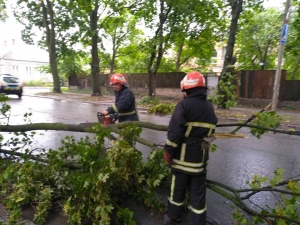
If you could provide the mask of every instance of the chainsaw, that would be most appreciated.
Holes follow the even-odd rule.
[[[98,122],[103,125],[105,125],[114,124],[115,122],[113,118],[112,117],[103,115],[101,112],[98,112],[97,114]]]

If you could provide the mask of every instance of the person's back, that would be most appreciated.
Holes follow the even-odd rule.
[[[204,166],[198,167],[194,165],[188,166],[183,166],[189,163],[203,163],[203,154],[200,154],[199,149],[199,145],[201,145],[203,137],[210,136],[217,122],[217,118],[215,114],[213,106],[206,98],[206,90],[201,88],[195,88],[192,93],[188,94],[187,98],[179,102],[170,121],[168,131],[168,138],[177,143],[183,143],[182,151],[176,151],[173,157],[174,165],[172,165],[172,169],[178,169],[183,172],[189,173],[193,173],[198,174],[204,170],[205,170]],[[198,144],[194,143],[198,142]],[[181,127],[182,129],[178,128]]]
[[[211,136],[215,129],[217,121],[213,105],[205,98],[207,97],[204,76],[198,72],[189,72],[181,82],[181,88],[185,95],[185,98],[177,104],[169,124],[166,143],[164,147],[165,151],[164,158],[166,162],[171,169],[172,175],[170,194],[168,200],[168,210],[165,225],[176,224],[180,221],[181,214],[183,207],[186,191],[188,191],[190,203],[189,208],[192,213],[192,224],[199,225],[206,225],[206,207],[205,203],[206,189],[205,183],[206,179],[206,168],[208,157],[209,143],[208,145],[204,138]]]

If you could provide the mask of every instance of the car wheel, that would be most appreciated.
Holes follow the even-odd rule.
[[[18,94],[17,94],[20,100],[22,97],[22,93]]]

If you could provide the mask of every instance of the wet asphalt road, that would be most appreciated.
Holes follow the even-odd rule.
[[[247,188],[246,181],[256,174],[272,177],[274,170],[280,167],[285,169],[285,178],[293,177],[300,174],[300,140],[299,136],[293,136],[269,133],[265,135],[259,140],[251,136],[250,131],[246,128],[242,128],[239,133],[243,133],[248,137],[244,139],[218,139],[214,142],[220,147],[217,151],[210,154],[210,158],[208,170],[208,179],[218,181],[237,189]],[[97,122],[96,112],[104,110],[108,105],[100,105],[62,101],[55,100],[51,99],[25,96],[20,100],[11,96],[8,103],[12,106],[11,124],[23,124],[23,114],[27,112],[32,112],[33,116],[31,120],[33,123],[44,122],[59,122],[71,124],[76,124],[88,122]],[[231,207],[232,203],[211,191],[208,191],[207,202],[208,214],[216,219],[223,225],[229,225],[233,223]],[[59,147],[61,137],[71,134],[67,132],[49,131],[37,131],[37,135],[35,146],[48,149]],[[156,143],[164,144],[166,138],[166,132],[144,130],[141,136],[152,140]],[[141,120],[154,123],[167,125],[171,116],[158,116],[148,115],[141,111]],[[139,225],[157,224],[153,215],[143,216],[135,215]],[[263,196],[261,195],[252,199],[258,204],[265,205],[271,203],[271,196]],[[149,149],[141,145],[137,147],[142,151],[145,158],[149,155]],[[217,132],[231,131],[234,128],[218,128]],[[87,134],[77,133],[72,133],[77,139]],[[141,210],[141,214],[148,213]],[[227,121],[219,121],[223,123]]]

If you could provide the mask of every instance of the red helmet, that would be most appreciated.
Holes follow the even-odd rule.
[[[118,83],[122,85],[125,85],[127,81],[126,81],[125,77],[121,74],[113,74],[110,79],[110,85]]]
[[[205,87],[205,80],[204,76],[200,73],[196,71],[192,71],[194,72],[189,72],[183,79],[181,82],[181,89],[182,91],[193,88],[198,87]]]

